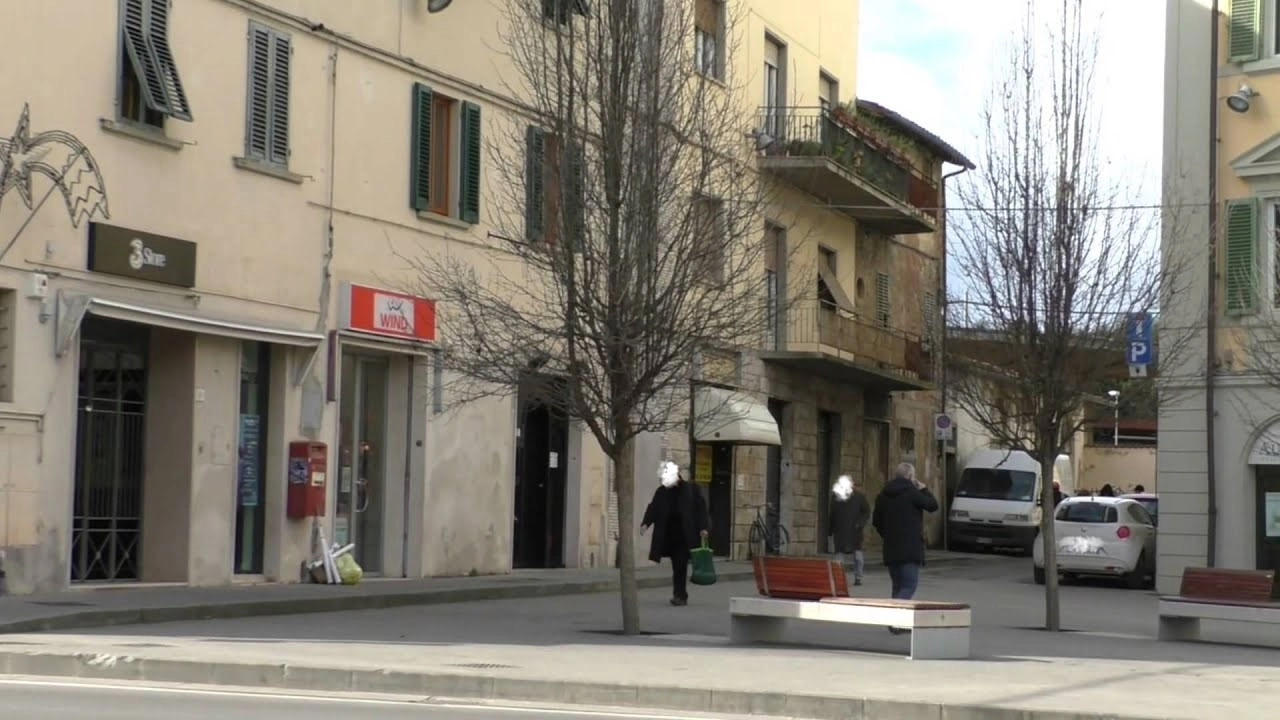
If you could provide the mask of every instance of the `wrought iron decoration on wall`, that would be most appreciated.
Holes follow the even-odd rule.
[[[61,130],[51,130],[32,134],[30,130],[29,105],[25,103],[12,137],[0,139],[0,205],[11,191],[16,191],[33,216],[55,188],[61,192],[73,227],[78,227],[81,221],[98,214],[105,218],[110,218],[104,181],[97,162],[84,144],[72,134]],[[32,176],[37,173],[46,176],[54,184],[38,203],[33,203]]]

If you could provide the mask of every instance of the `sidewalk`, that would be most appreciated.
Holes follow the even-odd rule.
[[[975,609],[972,661],[907,661],[903,655],[909,641],[874,628],[802,625],[793,629],[794,646],[732,646],[726,642],[728,597],[755,592],[746,581],[696,589],[689,608],[670,608],[663,589],[642,592],[642,619],[649,636],[622,638],[610,632],[617,627],[617,600],[603,595],[445,604],[350,613],[196,622],[74,634],[11,635],[0,641],[0,672],[204,684],[635,707],[681,712],[752,713],[835,720],[976,720],[1068,720],[1136,718],[1168,720],[1272,720],[1280,693],[1280,653],[1273,649],[1153,641],[1155,596],[1116,588],[1071,586],[1063,589],[1064,624],[1073,631],[1053,635],[1028,628],[1041,618],[1040,589],[1026,578],[1024,563],[1016,563],[1017,578],[963,578],[950,571],[927,570],[922,598],[969,601]],[[869,597],[886,594],[884,573],[872,573],[863,589]]]
[[[60,593],[0,597],[0,633],[21,633],[177,621],[376,609],[418,605],[617,591],[618,585],[617,569],[611,568],[582,569],[518,570],[508,575],[414,579],[369,579],[356,586],[268,583],[211,587],[193,587],[177,585],[107,585],[83,586]],[[662,588],[670,583],[670,566],[645,564],[637,569],[640,588]],[[720,561],[716,568],[725,582],[753,577],[749,563]],[[970,559],[967,555],[939,552],[930,554],[930,562],[943,564]]]

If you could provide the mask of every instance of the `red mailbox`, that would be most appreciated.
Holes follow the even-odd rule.
[[[289,444],[287,512],[288,518],[303,518],[323,516],[325,512],[326,495],[327,445],[321,442],[296,441]]]

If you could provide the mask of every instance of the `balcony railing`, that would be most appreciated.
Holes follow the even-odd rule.
[[[834,360],[840,360],[905,379],[932,382],[934,378],[934,356],[929,343],[919,336],[889,327],[884,327],[867,319],[853,316],[829,305],[815,302],[806,302],[790,309],[782,323],[775,323],[771,335],[766,340],[766,349],[779,353],[816,353]]]
[[[937,218],[938,188],[933,182],[916,171],[904,157],[840,112],[823,108],[776,107],[761,109],[757,126],[768,136],[769,144],[763,150],[764,158],[819,159],[832,161],[842,170],[873,189],[880,196],[865,197],[852,189],[838,187],[842,180],[835,177],[816,177],[806,169],[790,166],[777,168],[784,177],[829,200],[856,218],[891,225],[889,229],[899,232],[928,232]]]

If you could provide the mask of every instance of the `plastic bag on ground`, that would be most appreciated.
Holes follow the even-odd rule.
[[[349,552],[337,558],[336,563],[339,578],[342,584],[347,585],[357,585],[362,579],[363,575],[363,571],[359,564],[353,558]]]

